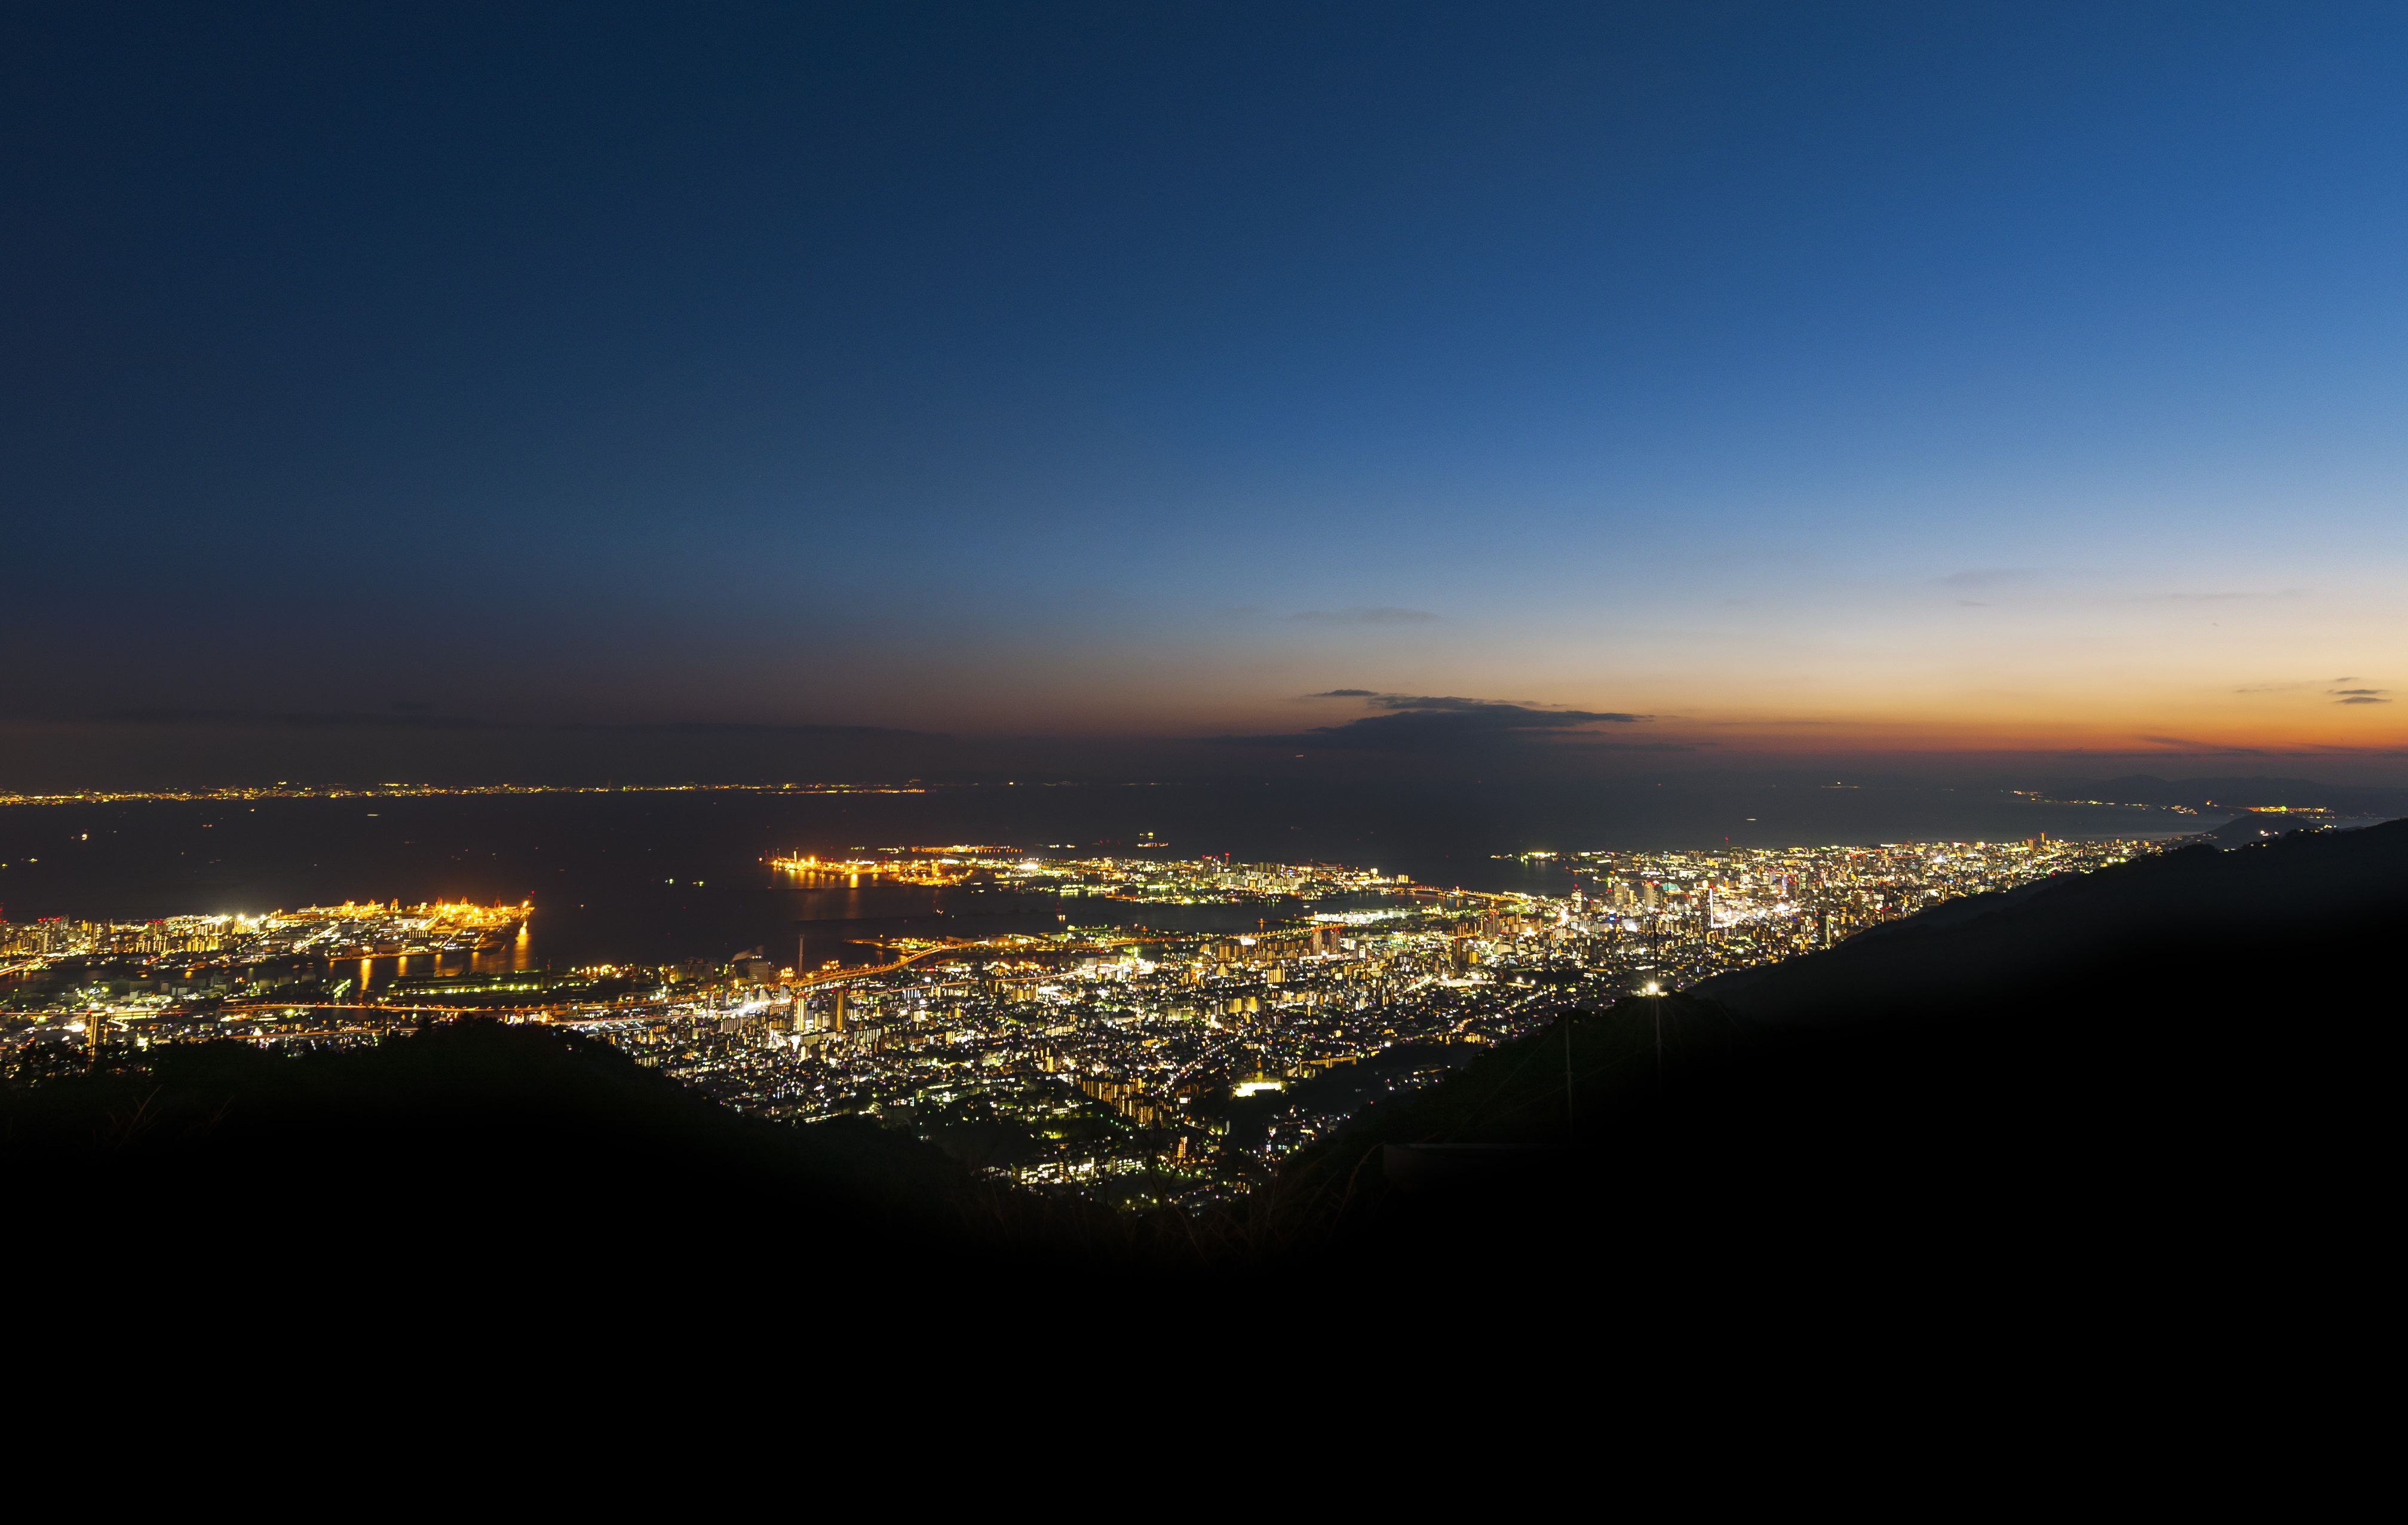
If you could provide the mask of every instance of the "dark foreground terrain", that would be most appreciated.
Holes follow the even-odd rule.
[[[2200,846],[2013,896],[1961,902],[1787,965],[1725,977],[1660,1005],[1634,999],[1501,1049],[1305,1154],[1257,1201],[1208,1219],[1120,1216],[981,1185],[939,1151],[866,1122],[798,1129],[734,1115],[601,1045],[543,1029],[468,1023],[426,1029],[371,1049],[286,1059],[230,1044],[154,1051],[148,1065],[15,1084],[6,1094],[5,1173],[21,1263],[136,1280],[171,1272],[248,1276],[420,1271],[614,1284],[630,1271],[741,1268],[785,1295],[1034,1287],[1152,1298],[1233,1295],[1316,1320],[1384,1298],[1428,1308],[1524,1305],[1538,1318],[1558,1290],[1598,1281],[1762,1302],[1835,1288],[1970,1286],[2143,1297],[2280,1254],[2295,1266],[2345,1252],[2372,1215],[2387,1031],[2401,1011],[2398,932],[2408,911],[2408,822],[2226,851]]]

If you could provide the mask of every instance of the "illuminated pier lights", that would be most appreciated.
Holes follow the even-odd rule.
[[[768,865],[775,870],[798,881],[840,880],[851,885],[868,879],[942,887],[961,883],[975,874],[978,866],[952,857],[882,857],[822,858],[815,855],[798,853],[767,858]]]

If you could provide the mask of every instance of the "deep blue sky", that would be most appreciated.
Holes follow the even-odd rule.
[[[2407,743],[2389,689],[2408,686],[2402,357],[2408,354],[2408,11],[2306,6],[438,7],[12,7],[0,29],[7,236],[0,249],[0,498],[7,552],[6,720],[58,725],[131,710],[600,723],[715,721],[889,726],[982,734],[1415,736],[1453,725],[1433,695],[1648,717],[1576,726],[1648,745],[2312,748],[2378,758]]]

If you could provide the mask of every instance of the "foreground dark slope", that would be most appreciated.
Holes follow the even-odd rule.
[[[1293,1200],[1340,1203],[1332,1248],[1354,1272],[1390,1283],[1444,1285],[1528,1274],[1632,1273],[1784,1282],[1843,1267],[1857,1276],[2010,1266],[2050,1278],[2105,1263],[2196,1253],[2198,1270],[2287,1244],[2305,1253],[2348,1219],[2325,1216],[2335,1188],[2370,1168],[2372,1094],[2401,1005],[2398,932],[2408,911],[2408,822],[2230,851],[2191,849],[1900,923],[1818,956],[1719,979],[1663,1004],[1667,1063],[1658,1081],[1651,1004],[1640,1000],[1572,1020],[1573,1099],[1568,1111],[1562,1028],[1503,1050],[1300,1163],[1286,1184]],[[1494,1157],[1469,1181],[1403,1189],[1385,1178],[1380,1145],[1419,1141],[1520,1143],[1540,1149]]]
[[[2389,958],[2391,926],[2408,906],[2408,820],[2360,831],[2300,834],[2238,851],[2195,846],[2004,896],[1982,897],[1863,934],[1823,955],[1719,977],[1694,992],[1756,1021],[1820,1023],[1896,1015],[1939,1016],[2042,1000],[2060,981],[2058,999],[2088,1002],[2109,990],[2215,998],[2233,979],[2255,984],[2274,971],[2246,967],[2253,950],[2324,957],[2279,972],[2305,992],[2321,984],[2333,990],[2381,982],[2374,965]]]
[[[85,1263],[128,1274],[158,1269],[506,1265],[538,1260],[557,1268],[662,1260],[767,1259],[808,1249],[826,1257],[796,1268],[797,1281],[821,1282],[910,1267],[962,1242],[980,1198],[960,1168],[935,1150],[865,1121],[800,1130],[739,1115],[597,1043],[545,1028],[469,1021],[397,1036],[370,1048],[289,1057],[230,1043],[154,1050],[150,1063],[9,1088],[0,1145],[14,1225],[42,1264]]]

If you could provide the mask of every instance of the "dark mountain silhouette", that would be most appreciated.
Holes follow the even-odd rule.
[[[878,1274],[960,1239],[978,1195],[959,1167],[934,1149],[865,1121],[800,1130],[737,1115],[606,1045],[546,1028],[470,1020],[397,1036],[372,1047],[289,1057],[230,1043],[157,1048],[141,1068],[64,1074],[7,1091],[5,1147],[13,1218],[44,1257],[129,1273],[165,1266],[272,1272],[348,1264],[401,1268],[757,1260],[792,1252],[799,1240],[840,1252],[839,1260],[796,1267],[798,1282]]]
[[[1359,1272],[1422,1285],[1514,1285],[1645,1264],[1651,1276],[1750,1298],[1871,1275],[1942,1278],[2009,1271],[2055,1287],[2071,1267],[2153,1266],[2196,1282],[2290,1238],[2300,1255],[2326,1253],[2316,1204],[2365,1167],[2375,1112],[2361,1092],[2380,1068],[2401,1004],[2400,929],[2408,912],[2408,821],[2357,831],[2302,834],[2231,852],[2201,846],[1943,908],[1801,959],[1717,978],[1678,998],[1628,1000],[1502,1049],[1299,1161],[1283,1186],[1292,1197],[1340,1201],[1322,1249]],[[1426,1170],[1412,1145],[1478,1143],[1523,1147],[1447,1158]]]
[[[2217,969],[2216,982],[2231,978],[2229,950],[2255,945],[2322,946],[2340,927],[2408,910],[2408,822],[2364,830],[2296,835],[2274,846],[2230,852],[2197,845],[2007,894],[1972,898],[1851,940],[1825,954],[1718,977],[1693,993],[1761,1023],[1985,1013],[2003,1001],[2087,1000],[2090,991],[2186,987],[2198,967]],[[2384,946],[2379,941],[2358,948],[2354,964]]]

